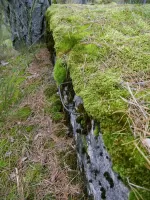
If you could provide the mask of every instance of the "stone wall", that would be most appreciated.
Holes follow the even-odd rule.
[[[100,124],[93,119],[88,116],[85,112],[83,102],[81,98],[75,95],[70,82],[68,85],[63,84],[62,92],[59,90],[60,97],[63,102],[63,105],[66,105],[68,109],[70,121],[72,128],[73,136],[75,140],[78,162],[81,171],[84,173],[87,187],[88,193],[91,198],[95,200],[127,200],[129,195],[129,189],[125,186],[120,177],[117,173],[113,171],[111,159],[107,151],[102,138],[102,134],[100,130]]]
[[[50,0],[11,0],[7,1],[3,0],[2,4],[4,8],[6,17],[8,21],[10,24],[12,36],[12,40],[13,44],[16,49],[20,49],[21,45],[25,44],[29,46],[34,43],[35,43],[40,40],[44,33],[44,29],[45,25],[44,20],[44,15],[47,8],[50,4]]]

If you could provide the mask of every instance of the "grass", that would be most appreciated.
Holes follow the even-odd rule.
[[[16,183],[16,174],[20,164],[22,165],[26,158],[25,153],[30,146],[30,139],[33,132],[33,127],[28,125],[23,125],[20,123],[24,123],[31,114],[31,108],[27,105],[21,107],[20,102],[26,97],[27,93],[25,93],[23,89],[25,80],[27,76],[25,72],[29,64],[33,58],[34,53],[36,52],[35,49],[32,49],[31,52],[25,54],[21,54],[16,57],[10,58],[13,56],[8,54],[10,56],[5,58],[10,63],[6,66],[0,68],[1,72],[0,77],[1,75],[0,94],[0,126],[1,134],[0,139],[1,137],[0,148],[0,172],[1,170],[0,192],[1,198],[6,199],[23,199],[22,194]],[[24,175],[24,178],[28,180],[26,185],[29,185],[29,182],[33,182],[34,177],[32,175],[29,181],[26,176],[31,176],[26,171],[27,174]],[[34,171],[36,171],[38,167],[33,164]],[[19,173],[19,179],[22,178]],[[25,196],[29,196],[26,193]],[[9,53],[9,48],[7,50]]]
[[[66,80],[67,69],[66,69],[65,65],[62,61],[58,59],[56,62],[54,70],[54,79],[58,82],[56,83],[60,84]]]
[[[50,115],[53,120],[53,121],[57,122],[61,121],[64,117],[64,114],[62,112],[62,105],[59,97],[57,93],[55,92],[57,92],[57,88],[56,85],[52,84],[51,86],[48,86],[48,88],[46,88],[44,92],[46,96],[47,100],[47,106],[45,108],[45,112],[49,114],[50,114]]]
[[[100,122],[104,141],[113,161],[113,169],[120,174],[126,184],[132,183],[134,185],[138,185],[143,188],[150,189],[149,180],[150,171],[149,158],[149,152],[147,147],[142,142],[149,138],[149,134],[150,128],[149,124],[150,106],[149,83],[150,75],[150,55],[149,57],[150,44],[149,40],[150,36],[150,5],[121,5],[111,4],[98,6],[87,5],[83,6],[79,5],[54,5],[47,11],[46,18],[47,16],[48,31],[52,32],[55,44],[56,55],[58,62],[65,63],[66,67],[70,74],[75,92],[79,96],[83,99],[85,109],[88,115]],[[143,198],[145,200],[150,198],[150,191],[132,187],[133,191],[131,199]],[[54,74],[59,74],[63,67],[56,62]],[[60,81],[59,77],[55,76],[58,85],[64,81],[63,77]],[[128,176],[129,182],[127,181]]]
[[[82,190],[80,184],[71,184],[67,174],[69,170],[59,165],[59,159],[57,155],[58,151],[65,151],[72,143],[72,139],[66,137],[67,128],[63,123],[64,116],[62,112],[62,108],[61,103],[57,94],[57,87],[53,79],[48,78],[52,76],[52,64],[50,60],[50,55],[44,44],[37,45],[33,45],[30,49],[24,49],[14,57],[14,55],[9,55],[9,48],[7,49],[9,57],[5,57],[5,61],[9,64],[0,67],[0,151],[0,195],[1,199],[10,200],[19,200],[30,199],[42,200],[66,198],[70,195],[75,199],[79,199],[75,196],[77,192],[82,193]],[[58,171],[59,176],[55,173]]]

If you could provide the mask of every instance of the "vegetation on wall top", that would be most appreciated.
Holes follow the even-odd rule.
[[[82,98],[88,115],[100,121],[104,141],[112,158],[114,170],[120,174],[122,178],[130,187],[132,191],[130,199],[142,198],[145,200],[150,198],[149,185],[150,170],[149,147],[150,128],[149,124],[150,108],[150,19],[150,5],[122,5],[111,4],[107,5],[54,5],[48,9],[46,15],[49,26],[47,31],[52,31],[55,44],[57,59],[54,71],[54,76],[58,84],[66,80],[66,70],[69,70],[70,74],[76,94]],[[57,76],[61,73],[61,77]]]

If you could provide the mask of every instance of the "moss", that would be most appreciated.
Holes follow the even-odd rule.
[[[58,62],[54,70],[55,80],[59,84],[65,80],[66,75],[62,66],[62,59],[65,58],[65,67],[67,65],[73,84],[74,89],[77,95],[83,99],[85,111],[93,118],[100,122],[105,144],[112,158],[114,170],[118,172],[126,183],[126,176],[134,184],[149,188],[149,179],[150,171],[146,167],[146,162],[136,149],[133,142],[134,138],[127,122],[128,105],[122,98],[128,99],[130,95],[125,88],[124,82],[132,82],[133,77],[137,77],[138,81],[149,81],[150,61],[149,51],[150,47],[149,38],[149,32],[150,26],[149,22],[150,14],[150,5],[138,6],[140,5],[116,5],[111,5],[91,6],[87,5],[83,6],[76,5],[72,5],[70,10],[70,5],[53,5],[47,12],[47,19],[50,25],[49,29],[53,34]],[[147,96],[147,88],[138,93],[133,91],[134,95],[143,99],[143,102],[150,102],[149,94]],[[142,195],[143,199],[146,199],[149,192],[143,190]]]
[[[54,120],[52,121],[58,122],[64,118],[64,116],[62,112],[62,105],[59,97],[56,92],[57,92],[57,88],[55,84],[53,84],[49,85],[45,90],[44,93],[47,99],[47,105],[45,107],[45,112],[51,115],[51,118]]]
[[[58,85],[59,85],[65,81],[66,77],[66,67],[64,63],[61,59],[57,59],[54,70],[54,78]]]
[[[62,105],[58,95],[57,94],[53,94],[48,100],[49,101],[45,108],[45,112],[51,115],[51,117],[53,120],[53,121],[57,122],[63,119],[64,117],[64,115],[62,111]]]
[[[76,44],[79,39],[79,38],[75,36],[72,32],[68,32],[67,35],[64,35],[63,40],[60,44],[57,49],[57,51],[64,53],[65,53],[72,49]]]
[[[54,112],[60,112],[62,108],[61,101],[59,100],[56,101],[52,103],[51,111]]]
[[[100,130],[99,126],[97,124],[94,130],[94,134],[97,138],[99,136]]]

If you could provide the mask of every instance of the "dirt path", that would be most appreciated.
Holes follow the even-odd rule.
[[[74,167],[75,169],[71,169],[69,165],[73,163],[68,164],[64,162],[67,155],[67,153],[73,156],[75,155],[72,148],[73,146],[73,142],[71,138],[67,138],[64,133],[62,137],[58,136],[60,131],[66,131],[66,127],[64,125],[63,120],[58,123],[53,122],[49,114],[45,113],[45,106],[49,103],[44,93],[45,89],[50,85],[53,84],[52,71],[52,64],[49,59],[50,57],[49,52],[46,48],[42,48],[39,53],[35,55],[35,58],[26,71],[30,74],[26,82],[27,85],[33,83],[31,81],[42,80],[42,83],[38,89],[33,94],[29,94],[24,100],[21,105],[22,106],[28,105],[32,110],[35,116],[32,116],[25,122],[27,126],[32,125],[37,127],[33,134],[32,143],[31,148],[30,146],[28,161],[35,163],[40,163],[46,170],[46,177],[39,182],[36,188],[35,195],[35,199],[39,200],[43,199],[45,195],[48,195],[48,198],[54,198],[64,200],[69,198],[73,199],[81,193],[80,184],[72,184],[73,180],[79,176],[78,172],[76,170],[76,166]],[[72,181],[69,177],[69,172],[73,171],[71,170],[76,171],[76,177],[72,177]],[[20,173],[23,173],[24,169],[20,169]]]
[[[7,164],[2,170],[2,182],[0,182],[2,186],[2,198],[8,200],[50,200],[54,199],[59,200],[74,200],[85,199],[82,188],[83,184],[81,176],[77,170],[76,155],[75,153],[73,139],[67,136],[67,128],[64,124],[64,118],[59,98],[57,94],[57,88],[54,82],[52,74],[53,68],[50,58],[50,53],[46,48],[42,48],[34,57],[33,61],[29,64],[24,73],[25,81],[18,86],[24,95],[17,107],[14,107],[13,114],[7,117],[2,131],[8,134],[2,135],[3,140],[8,142],[8,149],[3,154],[9,155],[9,158],[4,158]],[[25,118],[26,112],[29,111],[29,115]],[[7,176],[5,177],[6,169],[7,171]]]

